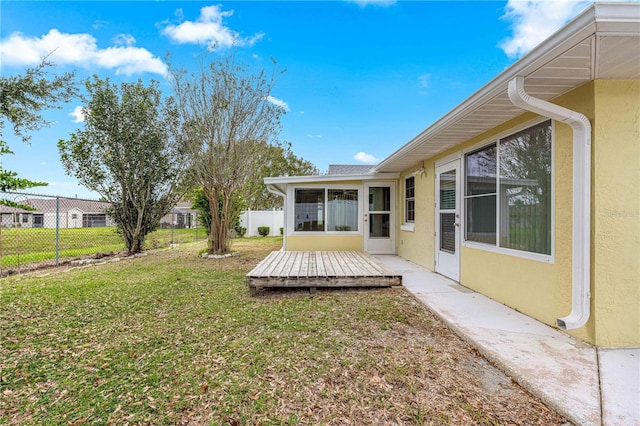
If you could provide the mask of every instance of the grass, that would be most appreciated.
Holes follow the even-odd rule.
[[[0,267],[8,268],[31,263],[56,260],[56,230],[49,228],[12,228],[10,229],[0,229]],[[124,242],[114,227],[103,227],[101,228],[63,228],[59,230],[58,240],[59,248],[59,255],[61,259],[95,254],[101,252],[124,251]],[[159,229],[147,236],[146,243],[147,248],[157,248],[173,242],[180,243],[206,239],[206,229]]]
[[[507,379],[499,392],[484,390],[479,374],[467,366],[478,362],[478,356],[402,289],[319,291],[314,297],[303,291],[267,291],[252,299],[244,283],[244,275],[271,250],[279,249],[281,238],[237,239],[233,241],[239,256],[214,260],[197,256],[204,243],[189,244],[141,257],[93,267],[18,276],[0,279],[0,424],[210,424],[214,425],[379,424],[560,424],[564,420]]]

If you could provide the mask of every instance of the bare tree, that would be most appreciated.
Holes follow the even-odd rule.
[[[190,73],[180,70],[172,70],[174,89],[183,122],[183,130],[193,167],[194,184],[202,187],[203,194],[209,202],[211,217],[211,228],[208,240],[208,252],[214,254],[224,254],[230,250],[230,229],[234,221],[233,196],[245,185],[245,181],[259,168],[261,144],[256,142],[272,142],[280,129],[280,116],[285,113],[284,108],[273,102],[270,95],[275,79],[275,72],[269,76],[264,70],[253,74],[246,65],[238,64],[232,55],[225,59],[207,64],[202,62],[198,72]]]

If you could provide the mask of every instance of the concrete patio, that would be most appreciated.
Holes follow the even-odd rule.
[[[389,268],[402,275],[403,285],[460,336],[522,386],[572,422],[579,425],[620,425],[629,426],[640,425],[640,348],[624,349],[596,348],[460,285],[440,275],[431,272],[398,256],[380,255],[374,256]]]

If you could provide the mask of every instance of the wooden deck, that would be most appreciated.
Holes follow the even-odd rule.
[[[384,287],[402,285],[402,276],[388,268],[372,256],[362,252],[348,251],[273,251],[251,271],[246,276],[246,281],[253,296],[257,289],[275,287],[298,287],[309,288],[312,293],[318,287]]]

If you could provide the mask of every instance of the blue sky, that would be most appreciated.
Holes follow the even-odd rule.
[[[235,51],[241,60],[256,69],[272,67],[271,56],[285,72],[278,77],[271,101],[283,103],[288,111],[283,120],[280,140],[291,142],[295,154],[313,162],[324,172],[330,164],[373,164],[385,158],[477,90],[586,7],[589,1],[511,1],[454,1],[395,1],[273,2],[269,1],[203,2],[198,1],[36,2],[1,1],[0,6],[0,70],[4,76],[17,74],[38,63],[41,57],[52,51],[51,59],[60,71],[77,69],[80,78],[96,74],[116,82],[157,79],[167,95],[165,54],[170,51],[177,66],[192,67],[208,46],[216,46],[210,54],[212,59]],[[33,135],[30,146],[17,141],[6,126],[3,135],[16,155],[2,157],[4,167],[30,179],[49,182],[49,187],[33,188],[33,192],[85,197],[96,197],[63,172],[56,144],[83,126],[80,115],[74,113],[80,105],[78,101],[44,115],[57,123]]]

